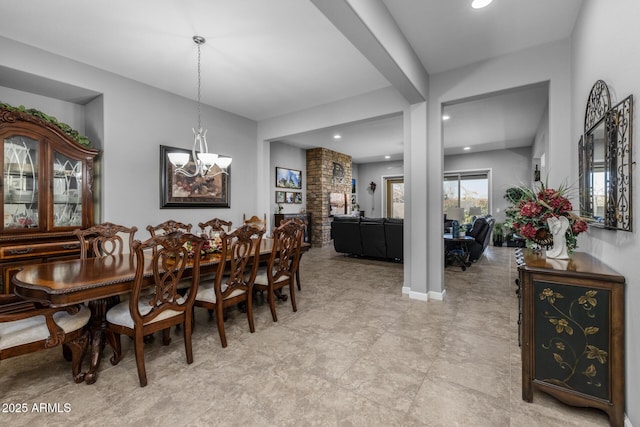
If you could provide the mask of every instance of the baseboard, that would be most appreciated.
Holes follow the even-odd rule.
[[[625,415],[624,427],[633,427],[630,420],[626,414]]]
[[[406,286],[403,286],[402,293],[408,295],[410,299],[420,300],[421,301],[436,300],[440,301],[444,299],[444,296],[446,292],[444,289],[442,292],[434,292],[432,291],[427,293],[417,292],[412,291],[410,287]]]
[[[443,292],[437,292],[431,291],[428,293],[429,299],[441,301],[444,300],[445,294],[446,294],[446,290],[441,291]]]

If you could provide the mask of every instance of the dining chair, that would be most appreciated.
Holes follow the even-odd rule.
[[[73,380],[77,383],[84,381],[84,375],[81,371],[82,362],[90,340],[90,334],[87,328],[91,315],[89,308],[81,304],[66,307],[54,308],[48,307],[35,302],[25,301],[16,295],[0,295],[0,361],[13,357],[64,345],[70,350]]]
[[[87,228],[83,230],[79,228],[73,231],[80,241],[80,259],[88,258],[97,256],[116,255],[126,253],[132,253],[132,244],[134,240],[134,236],[138,229],[134,226],[130,228],[107,222]]]
[[[170,341],[169,332],[171,326],[183,324],[185,349],[188,365],[193,362],[191,337],[193,326],[193,305],[198,289],[200,274],[200,257],[190,257],[184,243],[189,242],[199,252],[205,239],[189,233],[172,232],[152,237],[143,242],[137,240],[132,243],[136,261],[136,272],[129,301],[122,302],[108,310],[106,316],[106,335],[114,353],[110,363],[116,365],[123,355],[119,335],[123,334],[133,338],[136,362],[140,386],[145,387],[147,383],[144,355],[144,337],[158,331],[163,330],[163,344],[168,345]],[[190,291],[183,297],[178,291],[178,286],[188,266],[192,268]],[[149,280],[144,274],[151,271],[153,293],[142,292]]]
[[[192,225],[173,220],[168,220],[156,225],[149,225],[145,228],[149,231],[151,237],[154,237],[158,235],[166,234],[178,231],[185,233],[191,233]],[[190,280],[187,278],[179,283],[178,287],[182,292],[190,287]],[[176,328],[179,329],[179,326]]]
[[[205,222],[201,222],[198,224],[200,228],[202,233],[209,237],[213,237],[213,233],[218,232],[223,232],[221,231],[230,232],[231,230],[232,222],[223,220],[216,218],[211,219]]]
[[[146,228],[149,232],[152,237],[153,237],[159,234],[165,234],[177,231],[180,231],[184,233],[191,233],[192,224],[187,224],[173,220],[168,220],[156,225],[148,225]],[[161,231],[163,233],[158,233]]]
[[[224,310],[229,307],[241,303],[245,303],[250,332],[255,332],[253,317],[252,304],[252,290],[258,267],[260,252],[260,246],[264,230],[257,228],[250,224],[246,224],[229,233],[222,232],[221,237],[222,242],[221,259],[215,277],[212,281],[203,282],[199,289],[193,305],[215,311],[218,331],[223,349],[227,344],[224,323]]]
[[[277,318],[275,304],[275,297],[280,295],[282,288],[288,286],[293,311],[296,312],[297,308],[295,298],[295,276],[298,269],[302,241],[304,233],[304,225],[292,220],[283,223],[274,230],[273,241],[273,248],[267,266],[260,268],[254,282],[254,288],[261,293],[266,290],[273,321],[277,323]]]
[[[303,242],[305,239],[306,231],[309,226],[308,222],[301,218],[295,217],[293,218],[285,219],[281,221],[280,225],[281,225],[287,222],[293,222],[302,228],[303,236]],[[295,272],[296,278],[297,290],[301,290],[300,270],[299,265]],[[303,256],[301,252],[300,257]]]
[[[263,219],[261,219],[256,215],[254,215],[249,218],[246,217],[246,214],[243,214],[243,224],[247,225],[253,225],[266,231],[267,221],[266,214],[265,212]]]

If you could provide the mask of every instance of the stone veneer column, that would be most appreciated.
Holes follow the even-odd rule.
[[[352,171],[352,160],[351,156],[323,148],[307,149],[306,193],[307,209],[312,215],[312,245],[322,247],[330,243],[331,218],[329,216],[329,192],[346,193],[348,206],[350,203]],[[344,169],[344,176],[341,181],[333,178],[334,163],[340,163]]]

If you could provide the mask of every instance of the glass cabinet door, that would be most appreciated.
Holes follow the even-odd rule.
[[[38,170],[39,142],[26,136],[15,135],[4,139],[3,170],[3,228],[7,231],[39,227],[38,184]]]
[[[53,200],[54,204],[53,215],[53,227],[82,226],[82,211],[83,207],[82,202],[82,169],[83,165],[82,161],[70,158],[60,153],[54,151],[52,168],[53,178]]]

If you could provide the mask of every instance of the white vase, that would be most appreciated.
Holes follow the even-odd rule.
[[[566,239],[566,231],[569,226],[569,221],[566,217],[562,216],[558,218],[551,217],[546,220],[553,236],[553,244],[552,248],[546,251],[546,257],[556,259],[568,259],[569,257]]]

